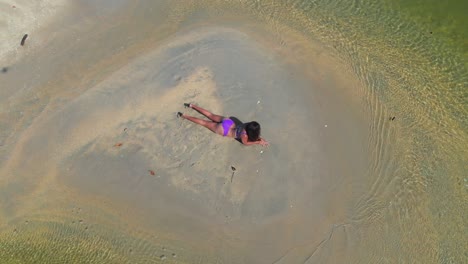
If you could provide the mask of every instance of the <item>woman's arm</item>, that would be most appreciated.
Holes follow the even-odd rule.
[[[251,145],[259,144],[263,146],[267,146],[270,144],[267,141],[262,138],[258,138],[260,139],[256,141],[249,141],[247,135],[242,135],[241,138],[241,140],[243,144],[248,146]]]

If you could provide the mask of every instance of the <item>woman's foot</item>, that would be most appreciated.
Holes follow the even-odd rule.
[[[187,108],[192,108],[192,104],[188,103],[184,103],[184,107]]]
[[[178,112],[177,114],[177,118],[182,117],[183,117],[183,113],[182,112]]]

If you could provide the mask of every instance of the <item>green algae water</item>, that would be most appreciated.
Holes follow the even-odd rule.
[[[38,128],[39,133],[25,133],[24,140],[16,140],[15,131],[24,131],[41,110],[26,107],[32,100],[10,105],[32,115],[18,123],[7,118],[2,119],[3,154],[0,187],[0,259],[2,263],[376,263],[467,263],[468,176],[468,59],[466,1],[343,1],[196,1],[139,1],[130,3],[107,17],[87,17],[82,24],[70,26],[72,33],[65,32],[50,49],[55,51],[73,38],[77,43],[69,46],[73,57],[42,51],[52,57],[49,65],[58,71],[38,84],[41,100],[50,100],[49,112],[55,119]],[[241,162],[233,180],[240,185],[245,178],[255,179],[235,189],[219,178],[214,182],[201,180],[204,174],[214,178],[221,171],[214,165],[202,165],[204,160],[230,154],[216,151],[230,143],[219,143],[206,153],[197,144],[164,149],[171,136],[164,128],[183,130],[160,116],[148,120],[143,116],[117,126],[123,132],[107,143],[108,133],[90,126],[66,125],[61,120],[81,115],[80,106],[96,107],[89,101],[111,102],[113,93],[132,101],[134,83],[106,82],[120,75],[109,75],[123,68],[128,79],[144,76],[137,86],[157,80],[164,89],[181,79],[192,80],[179,72],[192,70],[193,65],[227,67],[227,72],[212,70],[215,82],[228,88],[210,93],[223,95],[221,101],[232,109],[250,99],[245,94],[258,96],[253,102],[272,112],[282,107],[286,114],[251,115],[262,120],[265,134],[272,140],[271,155],[260,158],[243,149],[231,150]],[[113,146],[117,142],[132,145],[133,160],[128,164],[148,167],[145,157],[158,166],[157,177],[168,180],[157,185],[176,186],[168,191],[156,188],[153,178],[137,177],[139,170],[126,171],[123,154],[118,155],[115,148],[101,152],[101,144]],[[243,176],[242,165],[271,160],[264,176],[254,167]],[[34,144],[53,152],[42,155],[43,159],[29,159],[20,151],[35,153]],[[67,100],[94,87],[98,90],[76,103]],[[68,140],[49,127],[72,127]],[[210,74],[203,71],[193,79],[208,87]],[[268,88],[249,88],[236,74]],[[145,130],[148,124],[162,122],[155,136]],[[93,117],[92,121],[109,128],[106,120],[118,117],[103,115],[108,118]],[[246,39],[254,39],[269,55],[257,52]],[[157,94],[171,104],[181,94]],[[55,151],[49,138],[63,143],[64,152]],[[293,128],[311,122],[313,127],[300,134]],[[125,68],[135,56],[147,58],[129,69]],[[180,90],[189,90],[188,101],[201,92],[182,85]],[[87,133],[100,135],[88,141],[74,139]],[[169,51],[158,57],[150,52],[167,47]],[[192,160],[185,165],[174,157],[179,156]],[[270,91],[280,94],[281,100],[267,96]],[[72,86],[73,90],[61,94],[62,86]],[[123,189],[115,187],[122,178],[126,179]],[[343,124],[342,134],[330,130]],[[241,107],[237,111],[249,117],[250,112]],[[204,143],[203,133],[192,136]],[[71,73],[62,72],[63,65],[69,65]],[[289,67],[274,66],[275,59]],[[155,76],[141,69],[154,68]],[[135,189],[135,193],[125,196],[127,189]],[[61,56],[70,60],[69,64],[60,61]],[[131,112],[138,107],[136,103],[129,106]],[[280,125],[274,124],[274,118],[282,120]],[[111,111],[98,105],[98,111]],[[267,76],[268,82],[255,81]],[[149,143],[154,152],[143,147]],[[82,43],[73,34],[82,35]],[[104,178],[109,170],[113,177]],[[117,104],[128,105],[124,99]],[[287,108],[281,105],[289,99]]]
[[[431,35],[435,34],[444,44],[450,46],[450,49],[462,53],[460,54],[466,57],[467,49],[467,44],[468,30],[462,25],[466,25],[467,19],[464,10],[468,9],[468,4],[463,1],[447,1],[443,2],[435,1],[388,1],[389,8],[393,9],[400,13],[400,15],[424,29],[429,30],[429,34]]]

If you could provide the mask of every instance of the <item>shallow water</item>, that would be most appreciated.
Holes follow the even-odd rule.
[[[466,47],[450,41],[450,34],[427,34],[427,25],[411,19],[410,11],[399,11],[397,5],[342,1],[160,1],[105,2],[77,1],[72,16],[65,16],[43,31],[51,37],[2,75],[0,134],[0,226],[2,250],[0,258],[10,262],[69,261],[123,263],[167,262],[172,263],[372,263],[416,262],[425,263],[466,263],[467,172],[467,92]],[[185,102],[194,102],[216,113],[236,116],[244,121],[257,120],[262,124],[263,134],[272,144],[269,148],[245,147],[174,117],[174,113],[181,110],[196,115],[181,106]]]

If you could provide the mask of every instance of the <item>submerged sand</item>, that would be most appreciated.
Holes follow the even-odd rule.
[[[23,46],[20,45],[22,39],[25,34],[32,35],[36,34],[40,29],[45,27],[54,22],[55,19],[67,9],[69,5],[66,1],[60,0],[42,0],[32,1],[18,0],[14,1],[0,0],[0,40],[0,59],[2,63],[1,67],[9,67],[5,63],[19,60],[29,51],[34,47],[40,46],[41,41],[36,38],[32,41],[27,39]]]
[[[255,263],[344,262],[351,256],[359,259],[359,243],[377,235],[360,226],[379,218],[380,211],[358,206],[359,199],[372,202],[382,183],[377,180],[370,194],[366,192],[369,168],[392,167],[383,162],[369,165],[372,144],[369,108],[363,108],[362,85],[340,61],[329,54],[326,48],[291,29],[279,27],[283,39],[244,17],[201,19],[203,12],[183,20],[164,9],[166,2],[151,5],[155,10],[132,4],[120,10],[118,2],[108,13],[98,11],[88,14],[82,10],[104,10],[97,4],[83,1],[76,5],[82,14],[60,19],[65,30],[58,30],[56,25],[41,29],[44,34],[55,33],[54,37],[16,61],[10,60],[12,70],[2,75],[0,138],[0,229],[12,243],[30,240],[42,245],[29,248],[45,251],[63,246],[76,253],[75,260],[82,260],[82,254],[92,260],[135,263],[162,260],[184,263]],[[271,143],[269,148],[243,146],[234,140],[218,136],[195,124],[177,119],[175,113],[181,111],[200,117],[196,112],[182,108],[185,102],[195,103],[218,114],[237,117],[243,121],[257,120],[262,126],[262,135]],[[386,131],[382,136],[382,144],[396,138],[395,128],[382,124]],[[70,242],[53,244],[58,236],[66,237]],[[387,154],[382,151],[375,155],[385,160]],[[180,6],[170,12],[185,12]],[[91,253],[105,248],[106,253]],[[145,18],[147,13],[160,15]]]

